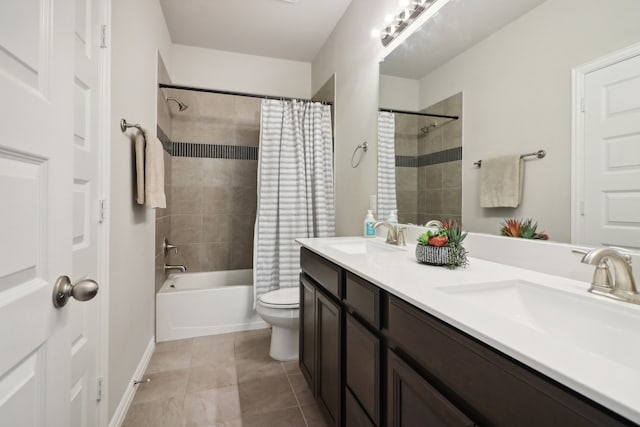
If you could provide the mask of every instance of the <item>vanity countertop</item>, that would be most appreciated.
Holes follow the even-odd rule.
[[[432,315],[629,419],[640,425],[640,306],[587,293],[588,283],[469,257],[469,266],[455,270],[420,264],[414,260],[415,244],[400,248],[385,244],[383,239],[366,239],[359,237],[297,239],[301,245]]]

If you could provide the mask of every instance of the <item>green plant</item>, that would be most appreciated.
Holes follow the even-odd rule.
[[[462,231],[462,226],[453,220],[443,221],[443,225],[434,231],[429,231],[418,236],[418,245],[449,248],[449,262],[445,265],[450,268],[454,268],[460,266],[466,266],[468,263],[467,256],[467,252],[461,243],[466,238],[467,233]]]
[[[545,232],[537,233],[537,223],[534,223],[532,219],[519,219],[509,218],[504,220],[501,225],[500,234],[504,236],[532,239],[548,240],[549,236]]]

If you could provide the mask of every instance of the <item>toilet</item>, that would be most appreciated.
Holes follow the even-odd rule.
[[[272,330],[270,348],[270,356],[274,359],[282,361],[294,360],[298,358],[299,320],[299,287],[285,288],[269,292],[264,294],[259,297],[256,305],[256,311],[263,319],[272,326]]]

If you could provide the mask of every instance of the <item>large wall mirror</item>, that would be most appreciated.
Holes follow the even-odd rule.
[[[384,190],[395,179],[395,196],[400,222],[422,224],[431,219],[453,218],[460,220],[468,231],[497,234],[504,218],[532,218],[554,241],[571,242],[572,234],[581,236],[577,243],[592,245],[611,244],[629,247],[640,247],[640,93],[640,1],[630,0],[450,0],[432,17],[386,57],[380,65],[379,163],[389,166],[389,174],[379,173],[379,206],[389,199]],[[518,208],[481,208],[479,200],[480,168],[475,163],[480,160],[508,155],[536,153],[539,149],[546,152],[545,158],[525,157],[521,198]],[[581,108],[573,99],[572,71],[588,69],[584,84],[595,96],[584,90],[588,116],[602,128],[618,126],[617,133],[600,137],[600,142],[583,153],[584,159],[574,173],[571,162],[578,155],[572,145],[573,114]],[[615,53],[633,51],[637,53],[626,55],[624,71],[603,67],[604,76],[590,87],[592,64]],[[585,187],[581,191],[594,194],[572,204],[572,183]],[[626,182],[623,187],[600,188],[601,183],[613,178]],[[584,212],[577,233],[574,215]]]

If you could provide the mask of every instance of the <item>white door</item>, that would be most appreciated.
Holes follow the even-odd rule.
[[[74,301],[62,308],[54,308],[52,295],[54,283],[58,277],[71,274],[72,266],[73,163],[74,77],[74,4],[70,1],[36,0],[0,1],[0,92],[3,98],[0,109],[0,424],[4,426],[69,426],[71,421],[69,406],[71,367],[70,349],[71,331],[70,306],[81,303]]]
[[[585,77],[584,134],[584,209],[583,230],[584,244],[596,246],[607,245],[620,246],[640,249],[640,56],[636,56],[587,74]]]
[[[103,51],[101,47],[101,9],[99,0],[75,0],[75,37],[74,44],[75,54],[73,100],[74,104],[73,159],[73,205],[72,248],[73,254],[71,280],[75,282],[85,279],[98,277],[99,253],[99,175],[100,171],[99,156],[102,142],[100,113],[101,91],[101,70]],[[70,353],[72,370],[70,374],[71,386],[70,396],[71,414],[70,427],[98,426],[100,394],[98,384],[98,360],[100,296],[84,303],[68,303],[71,330]]]

